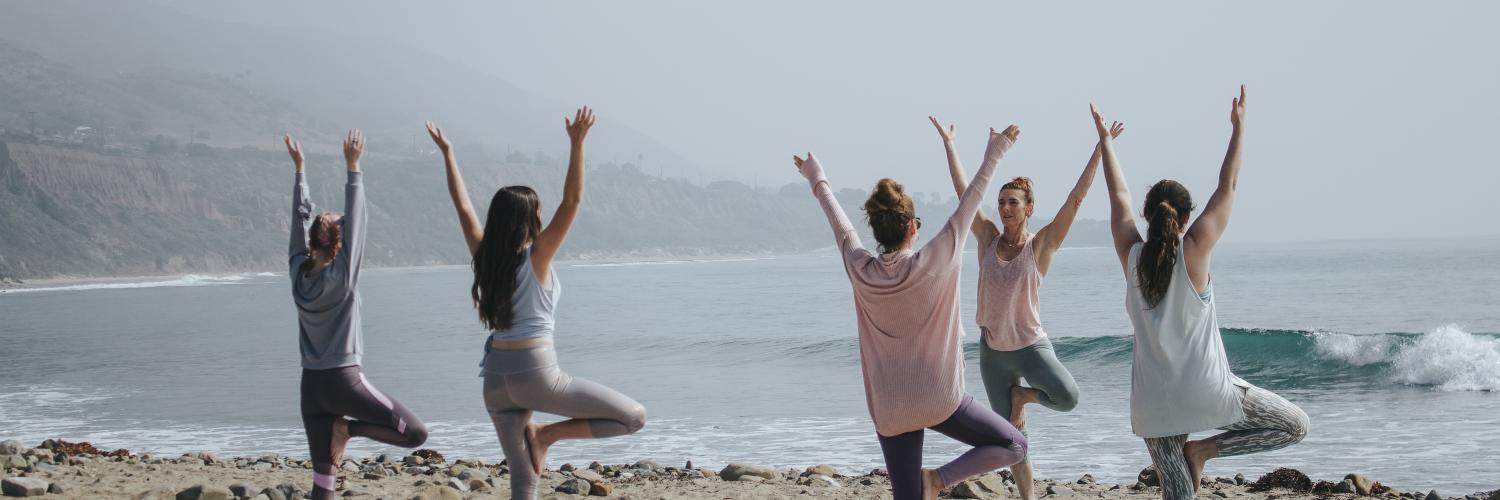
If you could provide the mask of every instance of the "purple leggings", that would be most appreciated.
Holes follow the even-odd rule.
[[[975,448],[939,468],[938,472],[946,487],[973,476],[1017,463],[1025,457],[1027,446],[1026,438],[1008,421],[984,406],[973,404],[973,397],[966,394],[958,408],[947,420],[929,428]],[[879,436],[879,440],[890,477],[895,500],[921,499],[923,486],[921,472],[923,444],[925,428],[893,436]]]
[[[301,385],[301,411],[308,439],[314,477],[313,500],[335,499],[336,476],[339,465],[331,462],[332,427],[335,420],[349,418],[348,430],[351,437],[364,437],[387,444],[409,448],[420,446],[425,442],[428,434],[424,423],[402,404],[384,395],[366,380],[358,365],[324,370],[303,370]]]

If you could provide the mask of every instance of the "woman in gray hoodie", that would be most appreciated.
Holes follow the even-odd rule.
[[[361,369],[362,341],[358,281],[364,246],[367,215],[359,160],[366,140],[358,130],[351,130],[342,145],[348,169],[344,216],[325,212],[314,217],[314,206],[307,197],[303,156],[299,144],[287,135],[284,140],[296,167],[292,220],[290,225],[289,272],[293,298],[299,314],[299,344],[302,356],[301,409],[313,466],[314,485],[312,499],[334,499],[337,482],[336,470],[350,436],[366,437],[383,443],[410,448],[422,445],[428,436],[425,424],[404,406],[377,390],[364,376]]]

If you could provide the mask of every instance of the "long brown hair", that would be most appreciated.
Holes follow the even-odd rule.
[[[516,286],[517,273],[524,256],[524,245],[536,239],[541,229],[541,220],[538,212],[539,200],[535,190],[525,186],[508,186],[497,190],[489,207],[483,237],[471,265],[474,275],[471,294],[482,324],[490,330],[504,330],[510,328],[513,317],[512,299]]]
[[[883,253],[893,251],[905,243],[909,224],[916,216],[912,200],[904,191],[904,186],[888,177],[879,181],[863,206],[867,220]]]
[[[336,257],[342,246],[342,227],[336,215],[330,212],[325,212],[315,217],[308,232],[309,259],[305,261],[301,268],[304,272],[311,269],[319,262],[329,261]]]
[[[1154,308],[1164,298],[1174,270],[1181,239],[1181,216],[1191,213],[1194,208],[1189,192],[1184,186],[1174,180],[1162,180],[1151,186],[1147,194],[1143,214],[1149,222],[1147,238],[1143,245],[1137,264],[1136,273],[1141,293],[1149,308]]]

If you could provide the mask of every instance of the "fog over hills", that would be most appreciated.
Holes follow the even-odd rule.
[[[305,31],[265,33],[248,26],[190,18],[150,4],[61,2],[6,4],[0,39],[0,280],[282,270],[290,207],[291,166],[278,140],[285,130],[296,134],[310,154],[308,170],[315,201],[321,210],[341,211],[343,174],[336,143],[346,128],[359,126],[372,138],[363,164],[371,209],[370,266],[465,264],[468,260],[444,186],[441,163],[420,125],[434,118],[453,136],[471,196],[482,214],[496,186],[527,183],[540,191],[548,216],[560,190],[566,161],[566,140],[560,117],[579,103],[559,103],[519,89],[495,77],[381,39],[340,40]],[[588,194],[564,252],[564,258],[637,258],[811,251],[833,245],[825,219],[803,183],[765,185],[717,180],[660,143],[606,116],[588,138]],[[917,193],[918,209],[928,220],[945,217],[955,208],[952,193]],[[1073,245],[1104,245],[1109,235],[1100,223],[1080,220],[1068,242]],[[859,222],[865,190],[844,188],[838,196],[851,218]],[[183,26],[171,31],[140,28],[166,22]],[[925,240],[939,227],[931,224],[921,234]]]

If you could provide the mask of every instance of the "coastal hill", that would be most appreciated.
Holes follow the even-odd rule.
[[[309,184],[319,210],[342,211],[343,164],[335,148],[340,129],[259,87],[230,76],[156,68],[96,77],[0,40],[0,132],[0,280],[283,270],[290,210],[292,166],[276,139],[284,129],[297,131],[309,153]],[[803,252],[833,245],[826,220],[804,184],[762,186],[665,176],[657,169],[615,160],[628,149],[591,147],[585,202],[564,251],[564,258],[652,258],[679,256]],[[371,216],[367,257],[370,266],[462,264],[468,260],[446,191],[441,158],[424,138],[373,141],[363,161]],[[506,152],[475,142],[456,145],[471,197],[482,217],[495,187],[524,183],[539,190],[548,216],[559,196],[565,170],[564,135],[559,125],[552,140],[517,145]],[[1098,221],[1079,221],[1068,244],[1088,247],[1107,244],[1108,230]],[[954,196],[918,193],[918,211],[930,220],[954,210]],[[841,203],[859,228],[865,190],[844,188],[837,193]],[[622,136],[645,143],[644,137],[606,121],[592,137]],[[373,120],[368,129],[418,128],[420,124]],[[655,157],[671,157],[656,144],[642,144]],[[937,226],[930,224],[921,235],[929,238]]]

